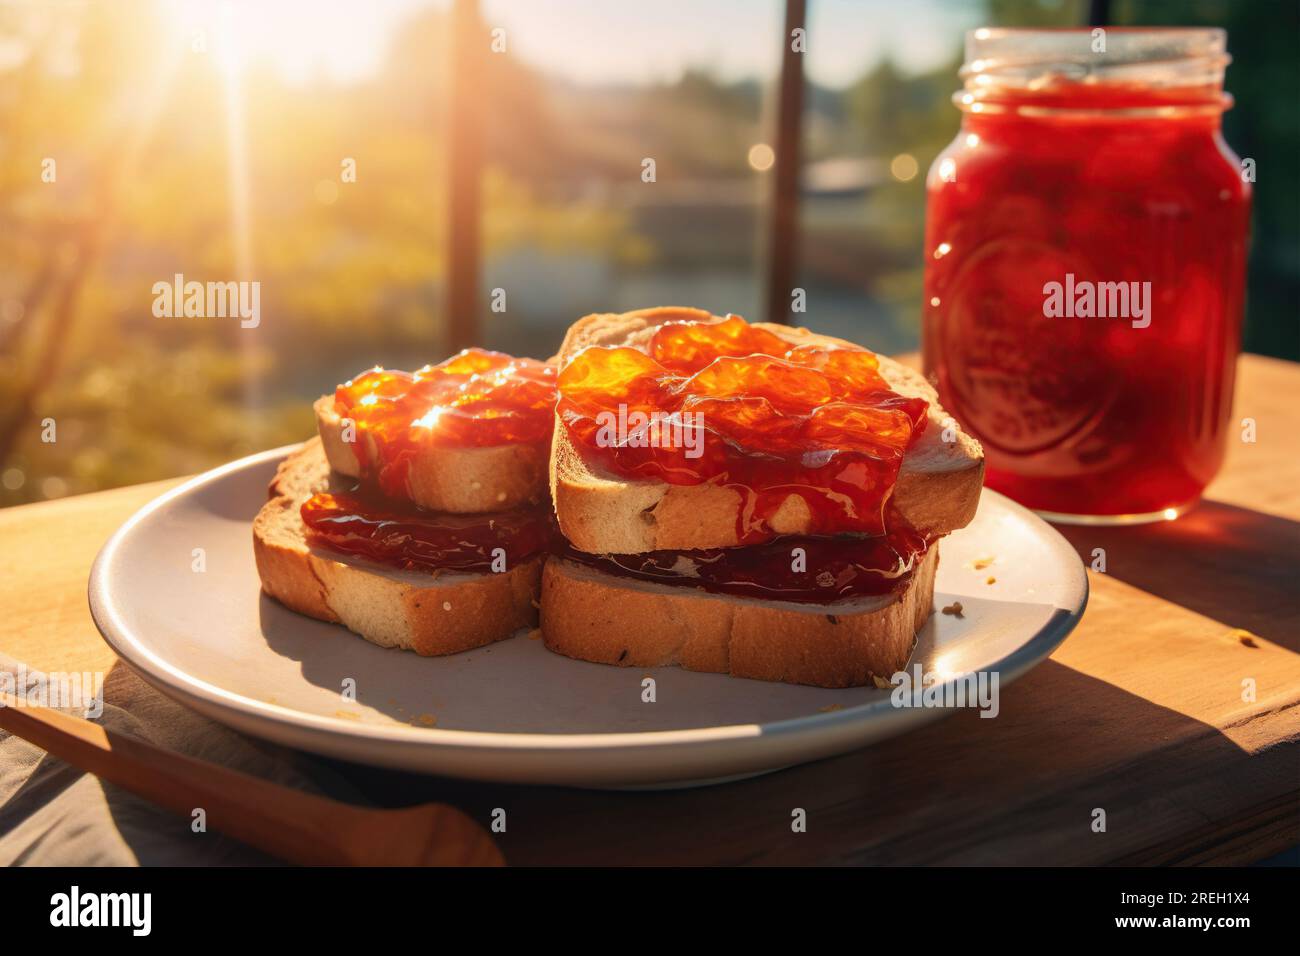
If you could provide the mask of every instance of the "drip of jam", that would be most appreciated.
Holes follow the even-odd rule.
[[[859,533],[881,535],[886,529],[886,511],[904,454],[926,425],[928,402],[894,393],[880,374],[877,356],[864,349],[793,344],[734,315],[718,323],[673,322],[659,327],[644,352],[629,347],[591,347],[578,354],[558,376],[558,412],[574,443],[617,474],[687,485],[715,482],[743,495],[736,529],[741,545],[772,539],[771,520],[789,496],[801,497],[811,514],[809,534]]]
[[[910,528],[900,527],[880,537],[847,536],[829,537],[788,536],[750,547],[685,551],[663,551],[622,555],[591,555],[566,546],[561,556],[612,575],[663,584],[696,588],[707,592],[755,599],[823,604],[863,597],[888,596],[904,588],[927,551],[928,541]]]
[[[456,448],[548,443],[552,432],[555,397],[555,368],[544,363],[479,349],[467,349],[436,365],[426,366],[412,373],[374,368],[337,387],[334,406],[339,415],[356,423],[357,440],[352,445],[360,462],[363,482],[374,486],[393,499],[407,499],[407,476],[411,461],[431,444]]]
[[[423,511],[409,506],[403,509],[356,493],[321,493],[304,502],[300,511],[310,542],[344,554],[354,555],[407,570],[450,571],[481,573],[513,569],[534,556],[550,551],[557,533],[550,505],[537,508],[512,510],[494,514],[458,515]]]

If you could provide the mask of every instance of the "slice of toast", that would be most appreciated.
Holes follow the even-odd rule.
[[[702,549],[738,546],[737,515],[742,503],[740,492],[714,484],[674,485],[651,479],[626,479],[587,457],[570,441],[566,427],[557,419],[550,464],[551,490],[561,531],[577,549],[591,553],[641,553],[645,551]],[[973,520],[982,484],[985,457],[980,443],[957,426],[938,403],[936,392],[920,373],[880,355],[880,370],[891,388],[903,395],[924,397],[930,404],[928,427],[904,458],[894,493],[895,505],[914,529],[937,537],[964,526]],[[592,346],[627,346],[644,349],[657,328],[668,321],[718,322],[722,318],[694,308],[662,307],[620,314],[591,314],[570,327],[557,358],[561,369],[582,349]],[[811,515],[803,499],[791,494],[770,522],[778,534],[803,534],[809,531]],[[850,343],[805,330],[762,322],[756,325],[794,344],[821,344],[857,348]]]
[[[506,510],[543,501],[547,493],[547,465],[549,446],[517,444],[482,447],[455,448],[431,445],[412,460],[408,474],[408,483],[411,499],[418,505],[430,510],[461,514],[468,514]],[[344,476],[360,477],[361,469],[354,445],[344,439],[344,421],[336,410],[333,395],[325,395],[313,403],[318,432],[331,468]],[[373,438],[356,430],[356,440],[369,442],[370,457],[374,456]]]
[[[678,665],[690,670],[724,673],[733,676],[833,688],[871,684],[875,678],[885,681],[907,664],[917,632],[931,613],[939,547],[935,544],[899,595],[818,605],[753,600],[614,576],[572,561],[552,558],[543,572],[541,628],[546,648],[580,660],[631,667]]]
[[[546,558],[540,556],[502,573],[475,574],[404,571],[359,559],[337,556],[308,544],[299,510],[303,502],[318,491],[343,490],[340,478],[332,474],[320,439],[311,439],[281,463],[269,489],[269,499],[254,520],[253,534],[256,563],[264,592],[293,610],[324,621],[340,623],[375,644],[412,650],[423,656],[451,654],[510,637],[519,629],[536,626],[540,571]]]

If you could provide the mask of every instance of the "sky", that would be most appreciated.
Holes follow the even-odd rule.
[[[782,0],[479,0],[486,25],[504,29],[508,51],[544,71],[583,84],[641,83],[676,79],[685,69],[703,67],[726,80],[775,77],[780,55],[784,5]],[[219,0],[162,0],[178,28],[186,34],[212,25],[216,10],[232,24],[244,59],[270,59],[290,81],[303,81],[322,73],[341,83],[360,79],[376,70],[393,35],[409,17],[426,7],[447,8],[449,0]],[[957,48],[963,31],[978,25],[986,13],[983,0],[809,0],[807,77],[822,86],[845,87],[887,54],[908,71],[924,71],[945,62]]]

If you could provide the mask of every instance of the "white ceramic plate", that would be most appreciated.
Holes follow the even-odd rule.
[[[583,663],[555,655],[524,634],[488,647],[438,659],[373,646],[343,628],[298,616],[261,594],[253,559],[250,525],[285,447],[230,463],[179,486],[139,511],[106,544],[93,566],[88,592],[94,620],[114,651],[156,687],[212,718],[255,736],[333,757],[426,773],[489,780],[599,787],[680,786],[763,772],[846,752],[951,713],[951,709],[895,707],[889,690],[798,687],[662,668],[646,671]],[[935,612],[921,633],[913,660],[928,673],[997,672],[1001,688],[1049,655],[1073,628],[1087,601],[1087,575],[1071,546],[1042,520],[996,493],[985,491],[974,524],[942,541],[935,607],[961,602],[962,617]],[[649,674],[656,682],[654,703],[642,702],[642,679]],[[340,696],[348,678],[355,680],[355,702]],[[206,572],[195,572],[195,548],[203,548]],[[996,560],[983,570],[971,566],[986,556]]]

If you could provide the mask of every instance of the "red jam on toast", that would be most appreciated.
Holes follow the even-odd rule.
[[[890,390],[871,351],[809,344],[796,346],[733,315],[720,323],[668,323],[656,331],[646,352],[628,348],[590,348],[579,354],[559,376],[543,363],[473,349],[414,373],[371,370],[338,388],[335,409],[356,424],[363,479],[353,492],[317,494],[302,505],[301,514],[312,544],[406,570],[489,573],[550,553],[620,577],[754,599],[830,605],[859,598],[888,596],[904,589],[926,553],[928,541],[892,515],[889,503],[903,456],[926,424],[928,403]],[[549,440],[558,396],[558,412],[575,443],[619,474],[685,484],[716,482],[741,491],[745,501],[738,530],[744,547],[599,556],[576,551],[560,536],[550,506],[479,515],[450,515],[421,510],[405,497],[409,461],[430,441],[454,448]],[[675,415],[698,424],[698,456],[650,441],[603,442],[600,430],[621,409],[625,422],[630,411]],[[810,535],[774,537],[769,520],[792,493],[805,500],[813,518]]]
[[[316,494],[302,505],[301,514],[311,542],[341,553],[358,556],[405,570],[448,571],[483,573],[512,569],[529,559],[550,550],[556,532],[550,505],[491,514],[457,515],[423,511],[412,506],[405,509],[350,493],[336,494]]]
[[[399,500],[407,498],[407,475],[411,461],[431,444],[458,448],[547,443],[552,435],[555,398],[555,369],[546,363],[480,349],[467,349],[437,365],[427,366],[412,373],[374,368],[337,387],[334,405],[339,416],[355,422],[357,439],[353,445],[366,483],[373,483],[388,497]]]
[[[685,551],[662,551],[625,555],[589,555],[567,546],[560,554],[565,558],[612,575],[654,583],[697,588],[712,593],[756,599],[821,604],[894,594],[904,589],[927,552],[927,541],[913,530],[901,528],[877,537],[845,536],[828,537],[788,536],[750,547]]]
[[[339,386],[334,397],[338,415],[355,423],[356,439],[352,444],[362,469],[358,487],[343,494],[318,493],[299,509],[312,544],[407,570],[483,573],[511,568],[551,548],[555,522],[549,506],[475,515],[454,515],[423,510],[409,500],[407,477],[412,460],[432,447],[474,448],[513,444],[544,444],[550,441],[554,422],[555,369],[543,362],[470,348],[438,364],[411,373],[374,368]]]
[[[894,393],[881,375],[876,354],[863,349],[791,343],[734,315],[718,323],[669,322],[656,330],[645,351],[624,347],[591,347],[578,354],[559,374],[557,411],[574,444],[616,474],[683,485],[714,482],[742,493],[737,532],[741,544],[756,544],[774,537],[770,521],[789,495],[801,497],[811,513],[810,534],[885,533],[886,512],[904,454],[927,424],[928,402]],[[631,423],[635,414],[667,416],[682,429],[693,428],[699,455],[692,458],[681,446],[667,447],[644,428],[609,441],[611,418]]]

